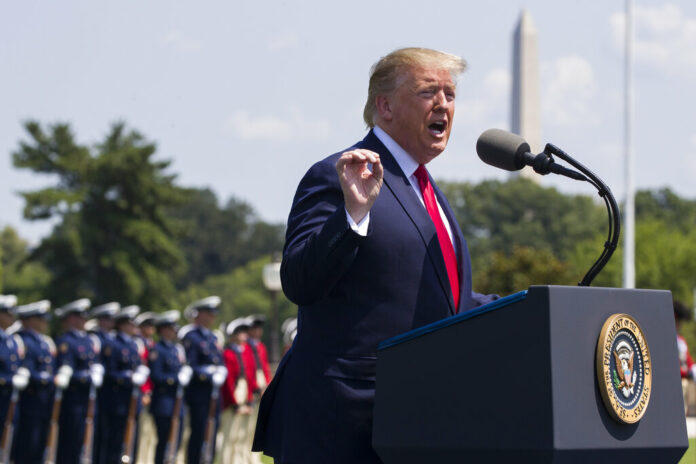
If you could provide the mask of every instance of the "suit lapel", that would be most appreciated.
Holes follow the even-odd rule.
[[[363,147],[379,153],[384,169],[384,185],[390,190],[418,231],[424,244],[431,262],[436,271],[441,288],[447,294],[451,314],[455,313],[454,303],[447,273],[437,236],[436,229],[427,211],[423,206],[407,178],[390,152],[371,130],[362,142]],[[458,267],[462,265],[457,253]],[[442,204],[441,196],[437,199]]]

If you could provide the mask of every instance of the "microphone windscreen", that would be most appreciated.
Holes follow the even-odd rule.
[[[515,171],[524,167],[523,155],[531,151],[529,145],[521,136],[499,129],[490,129],[483,132],[478,139],[476,148],[479,158],[486,163],[495,167],[511,171]]]

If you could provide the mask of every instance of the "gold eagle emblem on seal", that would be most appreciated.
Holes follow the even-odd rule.
[[[629,315],[616,313],[609,317],[605,322],[601,330],[597,345],[596,358],[596,367],[598,386],[605,406],[612,418],[621,423],[631,424],[639,421],[646,412],[652,390],[652,367],[650,353],[647,341],[641,328],[637,321]]]

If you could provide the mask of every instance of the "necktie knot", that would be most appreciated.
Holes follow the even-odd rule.
[[[414,175],[418,181],[421,191],[424,191],[429,182],[428,172],[424,165],[420,164],[414,173]]]

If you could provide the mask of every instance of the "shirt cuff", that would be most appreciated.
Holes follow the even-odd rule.
[[[369,210],[366,216],[359,222],[361,223],[356,223],[350,215],[346,209],[345,211],[347,220],[352,230],[361,236],[366,236],[367,234],[369,222]]]

